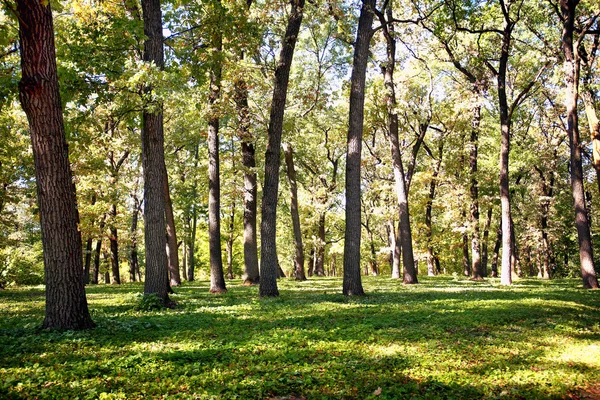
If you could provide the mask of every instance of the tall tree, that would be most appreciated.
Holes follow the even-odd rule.
[[[403,268],[403,281],[406,285],[419,283],[414,265],[414,259],[408,202],[408,193],[401,153],[399,138],[399,128],[394,79],[394,73],[396,61],[396,41],[394,29],[392,7],[389,2],[385,14],[377,12],[378,16],[383,28],[383,32],[386,42],[387,61],[382,68],[386,91],[386,100],[389,137],[392,156],[399,221],[394,250],[394,256],[397,260],[402,254]],[[415,163],[414,158],[412,164],[413,172]],[[399,271],[397,271],[398,276],[392,276],[399,278]]]
[[[354,51],[349,104],[349,125],[348,129],[345,184],[346,190],[346,202],[345,217],[346,221],[344,243],[344,262],[343,295],[364,295],[360,272],[361,216],[361,157],[364,116],[365,83],[370,43],[373,33],[372,26],[376,0],[363,0],[358,23],[356,40],[354,46]]]
[[[219,147],[219,130],[220,120],[218,115],[217,104],[220,97],[222,68],[220,56],[222,51],[222,35],[219,27],[215,27],[212,37],[212,49],[214,58],[210,70],[209,108],[208,127],[208,144],[209,164],[208,168],[209,182],[209,244],[210,266],[210,293],[223,293],[227,292],[224,276],[221,243],[221,223],[220,219],[221,197]],[[221,8],[220,1],[216,1],[217,6]]]
[[[149,103],[142,113],[142,160],[144,180],[144,199],[146,270],[144,289],[144,295],[156,294],[163,301],[164,305],[169,305],[168,293],[170,289],[169,282],[166,249],[166,233],[164,183],[164,137],[162,104],[154,100],[148,99]],[[160,0],[142,0],[142,6],[145,36],[143,58],[147,63],[152,63],[159,69],[164,69],[164,55],[162,29],[162,17]],[[152,98],[152,85],[147,85],[144,91],[146,96]]]
[[[300,223],[298,201],[298,191],[296,177],[296,173],[293,156],[293,147],[287,143],[283,143],[284,155],[288,180],[290,187],[290,212],[291,212],[295,246],[296,251],[294,261],[294,279],[302,281],[306,280],[306,277],[304,269],[304,249],[302,239],[302,235]]]
[[[578,52],[579,45],[584,35],[580,34],[579,38],[574,44],[575,17],[576,10],[579,0],[561,0],[560,5],[563,25],[562,34],[562,45],[564,56],[564,68],[566,88],[565,93],[565,103],[567,114],[567,130],[570,146],[571,185],[575,211],[575,224],[577,229],[582,279],[584,288],[599,288],[598,282],[595,271],[592,243],[584,192],[582,159],[581,154],[581,146],[578,123],[578,114],[577,110],[579,81],[579,72],[580,62]],[[588,23],[586,30],[592,25]]]
[[[283,122],[291,64],[303,16],[303,11],[305,0],[290,0],[291,8],[275,73],[275,78],[268,129],[268,136],[265,157],[265,173],[263,189],[261,232],[260,289],[260,296],[278,296],[277,277],[279,266],[276,249],[276,212],[278,195],[281,139],[283,127]]]
[[[45,317],[42,327],[53,329],[89,329],[95,326],[90,316],[84,289],[81,236],[77,226],[79,221],[75,192],[69,161],[58,82],[52,13],[49,3],[32,0],[17,0],[21,53],[21,64],[22,76],[19,86],[21,103],[29,122],[36,175],[36,182],[44,258],[44,268],[46,288],[46,306]]]

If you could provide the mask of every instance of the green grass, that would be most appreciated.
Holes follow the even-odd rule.
[[[363,279],[367,298],[346,298],[341,295],[341,278],[320,278],[301,283],[280,280],[280,299],[258,299],[256,287],[243,287],[240,281],[229,282],[226,295],[209,295],[207,282],[188,284],[176,289],[177,309],[148,312],[135,311],[141,284],[89,287],[87,291],[92,314],[98,328],[84,332],[55,332],[38,330],[43,318],[44,296],[41,288],[12,288],[0,292],[0,398],[117,398],[121,399],[176,398],[368,399],[565,398],[597,398],[600,378],[600,292],[581,290],[579,280],[550,281],[521,280],[507,289],[494,280],[479,283],[445,277],[421,278],[421,285],[405,286],[386,277]]]

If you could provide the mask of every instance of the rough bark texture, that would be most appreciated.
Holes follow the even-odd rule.
[[[156,294],[165,305],[169,304],[168,292],[170,291],[166,247],[165,199],[164,192],[164,140],[162,104],[154,104],[142,112],[142,159],[144,182],[144,197],[146,272],[144,288],[144,295]],[[144,32],[147,38],[144,43],[143,61],[154,63],[159,69],[164,69],[164,57],[160,0],[142,0],[142,6],[144,25]],[[148,86],[145,90],[147,96],[151,94],[152,88]]]
[[[376,0],[363,0],[358,23],[357,36],[355,43],[351,81],[351,89],[349,103],[349,122],[346,159],[346,176],[345,180],[346,194],[344,256],[343,295],[364,295],[361,279],[360,268],[361,222],[361,157],[364,116],[365,83],[370,43],[373,33],[372,26]]]
[[[208,153],[209,163],[208,167],[209,183],[209,245],[210,267],[210,293],[223,293],[227,292],[224,276],[222,257],[221,238],[221,226],[220,214],[221,210],[220,201],[220,171],[219,148],[219,127],[220,123],[215,105],[220,96],[221,78],[221,68],[220,63],[215,60],[213,62],[210,74],[210,89],[209,98],[210,116],[208,122]],[[221,45],[222,38],[220,34],[216,34],[214,50],[217,53],[221,52],[222,44]]]
[[[303,16],[304,0],[292,0],[290,13],[288,19],[287,26],[275,73],[275,78],[268,130],[268,138],[265,156],[265,171],[262,206],[261,237],[260,282],[259,296],[279,296],[276,279],[277,279],[278,267],[276,247],[276,215],[279,181],[280,151],[283,122],[291,64]]]
[[[595,271],[591,238],[586,207],[583,180],[583,173],[577,109],[579,74],[579,63],[573,41],[575,10],[579,0],[561,0],[560,4],[563,20],[562,45],[565,59],[564,70],[566,84],[565,103],[567,114],[567,129],[570,145],[571,183],[575,212],[575,221],[578,237],[581,271],[584,288],[592,288],[597,289],[599,286]]]
[[[418,283],[415,267],[408,203],[408,192],[400,150],[398,117],[394,81],[394,75],[396,43],[392,24],[386,23],[385,18],[380,18],[383,25],[383,30],[386,41],[387,61],[383,70],[386,93],[386,99],[389,135],[393,166],[399,219],[398,228],[399,233],[396,237],[395,252],[395,257],[399,258],[401,248],[403,267],[403,283],[408,284]],[[387,8],[387,20],[391,21],[392,17],[391,8]],[[412,166],[414,171],[414,160]]]
[[[286,143],[283,144],[287,175],[288,180],[290,187],[290,207],[294,236],[295,245],[294,274],[294,278],[301,281],[306,280],[304,269],[304,252],[300,222],[298,200],[296,174],[293,157],[293,147]]]
[[[21,104],[28,118],[35,166],[37,194],[43,247],[46,290],[46,310],[42,328],[59,329],[89,329],[95,326],[89,314],[83,279],[82,248],[81,236],[77,226],[79,221],[75,192],[69,161],[57,75],[52,14],[49,4],[34,0],[18,0],[19,27],[22,76],[19,86]]]
[[[176,231],[172,202],[170,194],[167,170],[165,165],[163,169],[163,190],[165,205],[166,231],[167,233],[167,243],[166,247],[168,267],[170,279],[170,286],[177,286],[181,285],[181,279],[179,265],[178,245]]]

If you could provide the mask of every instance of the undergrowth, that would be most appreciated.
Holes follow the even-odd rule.
[[[549,281],[521,280],[511,287],[503,287],[495,280],[476,282],[445,277],[421,278],[421,284],[407,287],[386,277],[363,278],[367,297],[351,298],[342,297],[340,278],[313,278],[305,282],[279,280],[280,298],[258,299],[258,288],[243,286],[241,281],[229,281],[227,295],[208,294],[208,282],[187,283],[175,290],[176,309],[153,309],[152,304],[141,307],[141,284],[89,286],[86,291],[97,329],[81,332],[56,332],[39,330],[44,310],[43,287],[11,288],[0,292],[0,398],[146,399],[151,398],[254,399],[268,398],[289,399],[405,399],[416,398],[445,399],[512,398],[516,399],[585,398],[600,380],[600,291],[583,291],[576,280]]]

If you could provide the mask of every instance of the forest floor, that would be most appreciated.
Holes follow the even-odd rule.
[[[546,282],[532,279],[519,280],[511,287],[502,287],[496,279],[476,282],[449,277],[419,278],[423,283],[409,287],[385,277],[366,277],[363,281],[367,297],[349,299],[341,295],[341,278],[314,278],[304,282],[279,280],[280,298],[258,299],[258,287],[244,287],[239,280],[229,282],[227,295],[208,294],[208,282],[186,283],[171,297],[179,304],[174,310],[138,311],[135,307],[140,301],[141,284],[105,285],[87,287],[88,300],[97,329],[81,332],[39,331],[44,311],[43,287],[11,288],[0,292],[0,398],[141,399],[157,398],[246,399],[451,399],[509,398],[520,399],[600,399],[600,291],[584,291],[579,280],[558,280]]]

